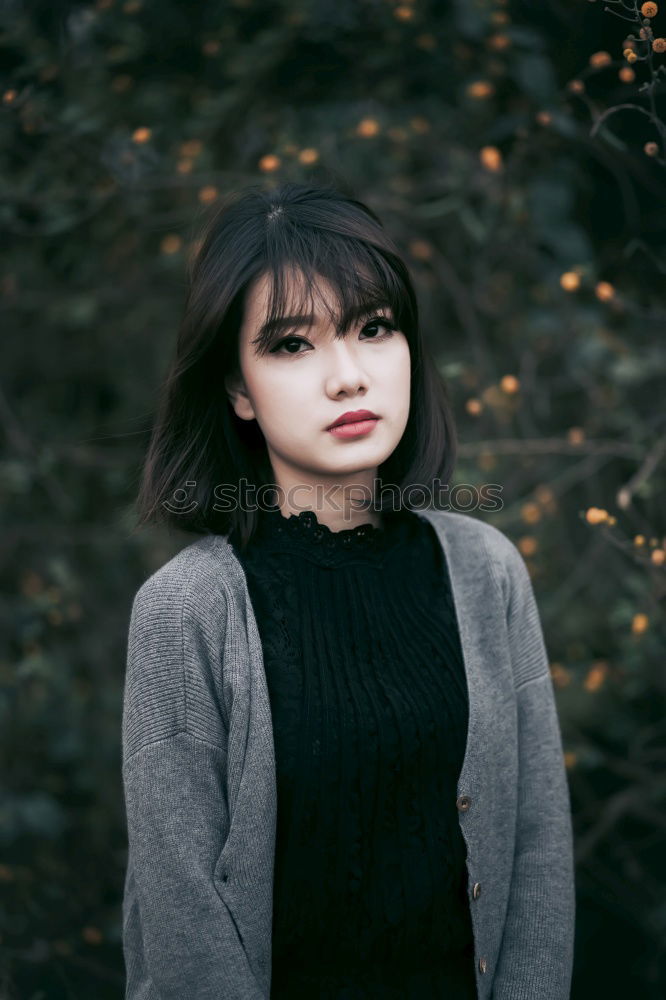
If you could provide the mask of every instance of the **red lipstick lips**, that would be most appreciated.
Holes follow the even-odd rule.
[[[356,411],[348,411],[342,415],[331,425],[326,429],[336,437],[347,438],[354,438],[368,433],[372,431],[378,422],[380,418],[371,411],[367,410],[360,410]]]
[[[343,414],[332,424],[326,429],[329,430],[342,424],[357,422],[370,419],[374,420],[379,419],[372,411],[366,410],[358,410],[356,411],[348,411]]]

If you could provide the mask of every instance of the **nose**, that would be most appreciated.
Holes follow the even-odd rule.
[[[343,338],[330,345],[330,351],[327,361],[326,392],[332,398],[336,398],[343,394],[354,394],[360,391],[366,391],[368,386],[368,378],[358,356],[349,346]]]

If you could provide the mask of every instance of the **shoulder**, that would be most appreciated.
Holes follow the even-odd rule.
[[[229,611],[243,584],[242,571],[225,536],[206,535],[189,544],[150,576],[138,589],[133,602],[129,629],[123,716],[123,749],[125,762],[130,760],[140,749],[184,732],[214,746],[224,748],[228,718],[222,684],[225,641],[233,643],[239,618]]]
[[[153,620],[167,619],[174,625],[177,615],[181,623],[184,618],[204,620],[210,616],[215,616],[219,622],[219,612],[225,609],[236,596],[244,581],[242,569],[225,535],[204,535],[184,548],[148,577],[138,589],[134,597],[132,609],[132,623],[137,626],[141,621],[149,618]]]
[[[461,567],[467,566],[476,570],[482,565],[486,566],[507,605],[514,589],[530,579],[523,557],[514,542],[500,529],[488,522],[466,513],[433,509],[425,509],[417,512],[429,520],[438,532],[448,556],[458,562]]]

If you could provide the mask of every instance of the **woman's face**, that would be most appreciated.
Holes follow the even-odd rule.
[[[295,322],[276,336],[267,352],[260,354],[255,340],[268,313],[269,276],[263,275],[248,288],[240,334],[239,349],[242,383],[226,383],[230,401],[239,419],[256,419],[265,439],[276,483],[286,491],[289,506],[308,506],[312,486],[359,485],[370,491],[379,466],[392,454],[404,434],[410,407],[410,353],[406,336],[396,328],[389,306],[372,311],[370,315],[352,323],[344,337],[336,338],[333,322],[316,293],[313,297],[314,325],[295,328]],[[331,432],[328,427],[346,412],[364,409],[380,418],[365,425],[364,433],[345,437]],[[331,286],[319,278],[319,290],[333,312],[336,302]],[[293,299],[298,302],[302,285]],[[299,310],[287,310],[291,318]],[[301,485],[308,490],[292,490]],[[390,325],[381,324],[382,316]]]

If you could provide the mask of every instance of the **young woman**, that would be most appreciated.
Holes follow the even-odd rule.
[[[445,390],[420,333],[414,289],[397,249],[370,208],[332,188],[289,184],[269,192],[251,188],[230,198],[212,219],[193,267],[176,353],[161,400],[139,496],[142,522],[160,518],[201,535],[141,585],[132,608],[123,718],[123,770],[129,846],[123,910],[128,1000],[383,1000],[564,1000],[570,995],[574,926],[572,826],[560,731],[540,621],[525,562],[507,536],[478,517],[440,507],[455,460],[455,431]]]

